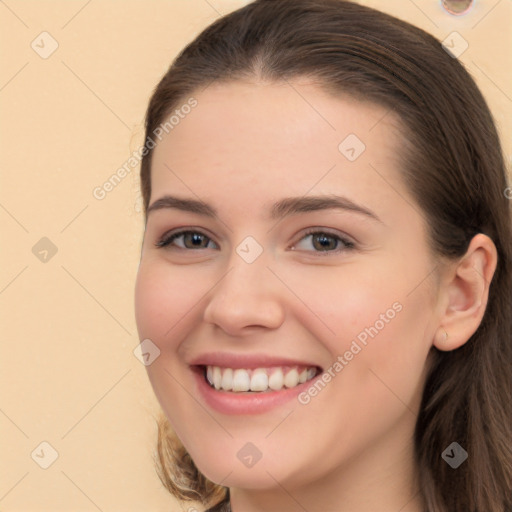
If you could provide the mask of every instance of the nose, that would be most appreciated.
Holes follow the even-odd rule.
[[[276,329],[283,323],[285,315],[284,303],[281,296],[283,292],[282,287],[271,271],[266,267],[265,258],[261,257],[253,263],[248,263],[235,254],[230,262],[230,269],[213,289],[210,299],[204,311],[203,317],[205,322],[217,326],[230,335],[239,336],[256,328]]]

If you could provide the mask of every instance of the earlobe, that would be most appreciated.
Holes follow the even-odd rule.
[[[435,336],[435,340],[434,345],[440,350],[451,350],[451,349],[444,348],[448,345],[446,343],[449,337],[449,336],[445,329],[441,327],[440,327],[437,332]]]
[[[497,265],[497,251],[494,243],[488,236],[481,233],[474,236],[466,253],[451,269],[444,279],[443,290],[446,306],[441,316],[438,329],[434,336],[433,345],[443,351],[450,351],[458,348],[467,342],[478,328],[483,318],[487,305],[490,284]]]

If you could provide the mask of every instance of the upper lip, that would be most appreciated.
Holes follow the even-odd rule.
[[[192,366],[215,366],[228,368],[249,369],[262,368],[276,366],[298,366],[315,367],[319,368],[319,365],[303,360],[264,354],[247,354],[225,353],[214,352],[216,353],[205,353],[194,358],[188,363]]]

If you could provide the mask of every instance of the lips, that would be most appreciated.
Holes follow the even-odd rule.
[[[262,354],[238,354],[217,352],[198,356],[188,362],[196,383],[198,393],[206,405],[219,412],[230,415],[250,415],[264,413],[289,402],[310,385],[323,371],[321,367],[307,360],[300,360]]]
[[[319,366],[313,362],[304,360],[265,354],[243,354],[215,352],[211,352],[196,357],[189,361],[189,366],[217,366],[221,368],[242,369],[248,370],[261,368],[284,367],[314,367],[319,368]]]

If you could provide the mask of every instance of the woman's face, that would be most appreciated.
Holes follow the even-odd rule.
[[[154,149],[152,165],[152,193],[136,286],[136,318],[140,339],[161,354],[146,367],[159,402],[199,469],[211,480],[232,487],[267,489],[281,484],[286,489],[350,471],[364,471],[366,478],[410,460],[413,432],[425,375],[425,364],[436,328],[436,289],[423,216],[401,181],[397,159],[402,147],[395,116],[382,107],[327,95],[318,85],[299,81],[281,84],[238,82],[211,85],[193,95],[198,105],[184,110]]]

